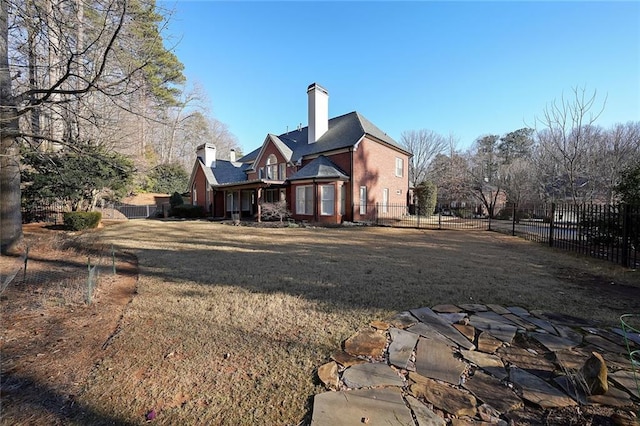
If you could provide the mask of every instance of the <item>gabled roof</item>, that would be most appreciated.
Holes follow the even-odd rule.
[[[325,156],[321,155],[303,167],[290,177],[287,179],[290,181],[316,178],[317,179],[324,179],[328,178],[348,180],[349,178],[339,167]]]
[[[217,160],[215,167],[209,168],[205,167],[205,174],[207,169],[210,170],[215,178],[216,184],[224,184],[245,181],[247,180],[247,176],[245,172],[250,166],[249,164],[238,162],[233,162],[226,160]]]
[[[268,142],[272,142],[281,153],[284,158],[286,162],[290,162],[293,152],[292,148],[287,145],[277,136],[273,134],[268,134],[260,148],[251,152],[251,153],[238,160],[241,162],[255,162],[255,160],[261,156],[264,150],[268,144]],[[252,155],[255,153],[254,157],[250,161],[246,160],[249,155]]]
[[[213,173],[211,168],[205,166],[201,159],[197,157],[192,170],[189,180],[188,187],[186,188],[191,188],[196,175],[197,168],[201,168],[204,174],[208,185],[217,185],[218,183]]]
[[[373,124],[358,112],[352,112],[341,116],[330,119],[328,123],[328,130],[314,144],[308,144],[308,127],[283,133],[276,138],[292,152],[291,161],[295,162],[306,156],[320,154],[336,150],[355,146],[366,134],[381,142],[405,153],[410,154],[393,139]],[[240,162],[254,162],[262,150],[262,146],[239,159]]]

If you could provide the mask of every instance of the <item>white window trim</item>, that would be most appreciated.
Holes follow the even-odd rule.
[[[403,177],[404,171],[404,161],[401,157],[396,157],[395,162],[395,176],[398,177]]]
[[[312,185],[305,185],[301,186],[296,186],[296,214],[301,215],[313,215],[313,204],[314,200],[313,187]],[[310,199],[307,199],[307,195],[310,195]],[[308,190],[311,189],[311,191]],[[309,192],[309,194],[306,193]]]
[[[359,194],[360,198],[359,203],[359,211],[361,215],[363,215],[367,213],[367,187],[365,186],[360,186]]]
[[[381,212],[384,213],[388,213],[389,193],[389,189],[387,188],[383,188],[382,201]]]
[[[321,205],[320,210],[320,214],[323,216],[331,216],[335,215],[335,185],[320,185],[320,196],[321,200],[320,205]],[[331,194],[331,198],[326,197],[329,191]],[[330,206],[330,210],[325,208]]]

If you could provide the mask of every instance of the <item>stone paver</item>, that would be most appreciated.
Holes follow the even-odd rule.
[[[577,343],[573,341],[557,336],[546,333],[532,332],[528,334],[535,339],[548,349],[553,352],[564,350],[569,350],[577,346]]]
[[[513,347],[505,347],[496,352],[502,359],[503,361],[516,366],[529,372],[543,379],[549,379],[553,377],[556,367],[553,362],[550,361],[536,353],[533,353],[521,348]]]
[[[398,388],[387,388],[385,389],[364,389],[340,392],[327,392],[314,396],[313,414],[311,422],[312,426],[328,426],[332,425],[339,426],[386,425],[414,425],[411,414],[402,397],[402,391]]]
[[[477,372],[465,382],[463,386],[477,397],[476,398],[498,410],[499,412],[504,413],[517,409],[523,406],[523,401],[508,387],[503,385],[501,381],[495,378],[481,372]]]
[[[445,304],[441,305],[437,305],[431,308],[434,312],[443,313],[457,313],[462,312],[461,308],[455,305],[448,304]]]
[[[470,316],[470,324],[476,328],[484,331],[490,334],[494,337],[506,343],[511,343],[515,335],[518,328],[514,325],[510,325],[497,321],[475,315]]]
[[[486,372],[501,380],[509,376],[505,368],[503,361],[497,356],[476,351],[471,351],[461,350],[460,352],[465,359],[471,362]]]
[[[425,324],[430,326],[439,333],[443,335],[465,349],[474,349],[475,347],[472,342],[471,342],[459,332],[452,325],[447,323],[438,316],[438,315],[428,308],[413,309],[410,312]]]
[[[342,378],[346,386],[353,388],[371,387],[380,386],[396,386],[400,387],[404,385],[403,379],[391,367],[384,363],[367,363],[351,366],[343,372]]]
[[[337,389],[339,385],[338,364],[334,361],[322,365],[318,369],[318,376],[323,383],[329,388],[333,389]]]
[[[609,375],[610,379],[622,387],[630,394],[636,397],[636,398],[640,398],[640,394],[637,385],[636,380],[632,371],[620,370]],[[640,384],[640,376],[637,376],[638,382]],[[639,372],[635,374],[640,374]]]
[[[616,329],[608,329],[568,315],[497,305],[464,304],[427,307],[401,312],[384,321],[371,321],[371,328],[358,332],[343,343],[345,350],[337,350],[331,357],[334,361],[320,366],[317,371],[318,377],[329,388],[338,390],[315,395],[312,425],[367,425],[386,424],[422,426],[506,424],[510,422],[531,424],[546,421],[542,410],[579,404],[599,404],[611,407],[623,407],[624,413],[638,409],[638,392],[624,341]],[[587,395],[582,384],[586,372],[599,382],[600,393],[606,390],[605,395]],[[593,351],[603,355],[597,364],[584,366]]]
[[[459,384],[461,375],[466,370],[466,364],[455,358],[450,347],[437,341],[421,338],[417,344],[415,365],[417,372],[423,376],[444,381],[455,385]]]
[[[391,342],[388,349],[389,357],[389,363],[401,368],[406,369],[416,345],[419,337],[417,334],[407,331],[394,328],[389,329]]]
[[[466,311],[475,312],[484,312],[488,310],[487,306],[482,304],[464,304],[460,305],[457,305]]]
[[[419,426],[445,426],[446,424],[445,420],[437,415],[437,414],[427,407],[420,401],[411,395],[406,395],[405,397],[411,409],[415,415]]]
[[[357,357],[359,355],[364,356],[379,357],[387,344],[387,340],[384,334],[374,330],[362,330],[345,341],[344,347],[346,352]]]
[[[407,331],[411,332],[423,337],[430,339],[439,341],[454,348],[459,346],[454,342],[433,329],[433,328],[423,323],[419,323],[407,328]]]
[[[510,380],[518,386],[522,393],[523,398],[543,408],[549,408],[564,407],[576,405],[575,401],[564,393],[559,390],[537,376],[516,367],[510,368]]]
[[[389,324],[395,327],[405,329],[410,326],[417,323],[418,321],[409,311],[404,311],[396,314],[387,321]]]
[[[367,361],[357,357],[349,354],[341,350],[335,352],[331,355],[331,359],[332,359],[343,366],[346,367],[367,362]]]
[[[501,315],[504,314],[509,314],[510,312],[509,310],[504,307],[500,305],[494,304],[487,304],[486,306],[492,311],[496,313]]]
[[[489,353],[493,353],[499,348],[503,346],[503,342],[493,336],[487,332],[484,331],[479,334],[478,339],[478,350],[482,352]]]
[[[474,396],[467,392],[462,391],[446,385],[431,380],[426,383],[417,383],[410,386],[411,393],[416,397],[425,399],[438,408],[456,416],[474,416],[476,412],[476,406],[477,402]]]
[[[489,311],[485,312],[479,312],[475,314],[476,316],[502,323],[509,325],[518,327],[518,325],[514,323],[504,316],[496,313],[492,311]]]
[[[603,350],[617,354],[626,354],[628,350],[624,346],[616,344],[605,338],[598,335],[591,334],[584,337],[584,341],[600,348]]]
[[[450,324],[453,324],[458,323],[468,317],[466,313],[442,313],[437,315],[445,321]]]
[[[635,343],[636,344],[636,348],[640,347],[640,333],[626,332],[620,328],[613,328],[612,331],[617,334],[623,337],[624,339],[625,335],[627,339]]]

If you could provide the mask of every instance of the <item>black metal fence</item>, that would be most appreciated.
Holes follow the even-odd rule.
[[[406,227],[428,229],[486,230],[517,236],[554,247],[603,259],[632,268],[640,268],[640,205],[597,205],[593,204],[585,205],[552,204],[524,206],[509,204],[495,208],[496,215],[492,218],[478,213],[478,209],[438,207],[436,213],[427,214],[415,205],[388,205],[376,204],[366,206],[366,212],[360,219],[381,226]]]
[[[41,222],[50,223],[56,225],[64,223],[63,216],[64,213],[70,211],[70,207],[66,203],[58,201],[51,201],[43,200],[41,201],[33,202],[28,205],[22,207],[21,214],[23,223],[28,223]]]
[[[72,211],[68,203],[55,200],[51,201],[42,200],[22,207],[22,223],[44,222],[58,225],[64,223],[63,216],[65,212]],[[157,213],[158,209],[156,205],[131,205],[118,203],[108,204],[96,208],[96,211],[100,211],[103,215],[103,219],[133,219],[154,217]]]
[[[384,205],[382,204],[366,205],[366,215],[360,215],[361,221],[367,221],[380,226],[405,227],[429,229],[454,229],[467,230],[471,229],[480,230],[488,230],[490,220],[487,216],[474,214],[474,210],[468,209],[453,209],[449,207],[441,207],[437,208],[437,213],[429,212],[429,215],[418,206],[414,205],[390,204]]]
[[[509,205],[502,209],[499,215],[503,220],[493,220],[491,230],[507,233],[554,247],[587,255],[596,258],[607,260],[634,269],[640,267],[640,205],[619,204],[615,205],[592,204],[574,205],[556,203],[539,206],[521,206]]]

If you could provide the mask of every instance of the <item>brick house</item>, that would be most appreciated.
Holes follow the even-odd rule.
[[[198,147],[196,160],[190,177],[189,188],[193,204],[202,206],[209,215],[215,217],[231,217],[231,213],[239,213],[243,217],[260,218],[260,205],[266,202],[285,201],[294,219],[328,224],[369,219],[375,205],[384,210],[388,204],[407,204],[408,190],[408,164],[410,153],[358,112],[354,112],[328,119],[328,91],[314,82],[307,88],[309,125],[280,135],[268,134],[260,148],[236,160],[234,151],[228,160],[216,159],[216,147],[208,143]]]

